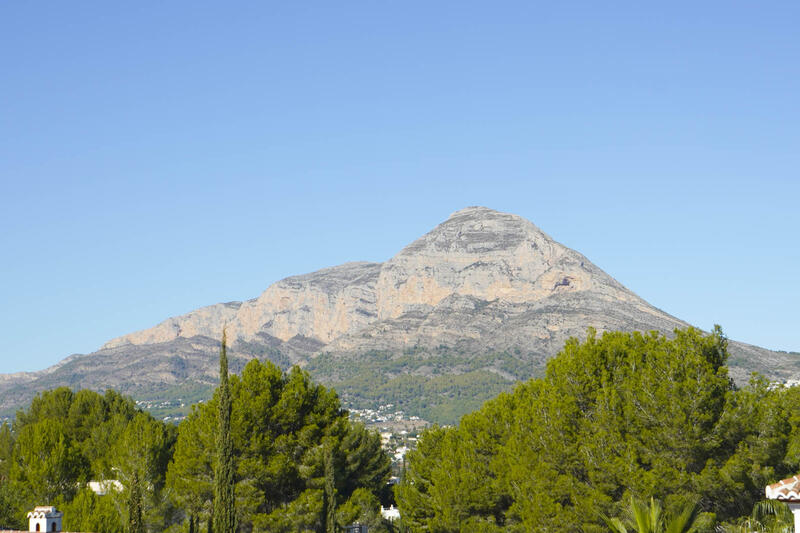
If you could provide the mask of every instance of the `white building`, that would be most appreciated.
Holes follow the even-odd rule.
[[[124,487],[118,480],[104,480],[100,481],[89,481],[87,485],[89,489],[93,491],[96,494],[102,496],[114,491],[115,492],[121,492]]]
[[[37,506],[35,509],[27,514],[29,521],[29,532],[62,532],[62,513],[58,511],[52,506]]]
[[[399,510],[392,505],[391,504],[389,508],[385,508],[381,505],[381,514],[383,518],[392,522],[400,518]]]
[[[794,529],[795,533],[800,533],[800,476],[797,475],[790,478],[782,480],[765,488],[765,494],[767,498],[781,501],[787,504],[793,514],[794,520]]]

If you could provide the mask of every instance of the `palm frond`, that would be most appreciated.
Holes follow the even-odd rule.
[[[665,533],[689,533],[695,529],[700,513],[700,507],[695,503],[689,503],[673,517],[669,520],[665,529]]]
[[[775,521],[783,525],[793,524],[793,515],[787,504],[778,500],[767,499],[757,502],[754,506],[752,513],[752,518],[762,523],[770,521]]]
[[[619,518],[609,518],[605,516],[602,516],[603,519],[612,532],[613,533],[628,533],[627,529],[623,523]]]

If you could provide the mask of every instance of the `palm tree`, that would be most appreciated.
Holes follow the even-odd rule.
[[[786,503],[776,500],[769,499],[760,501],[755,504],[751,515],[753,519],[761,523],[766,531],[778,533],[788,532],[791,533],[794,525],[793,514]]]
[[[763,500],[756,503],[750,516],[733,525],[724,525],[719,529],[725,533],[793,533],[793,516],[791,511],[785,503],[775,500]]]
[[[695,503],[687,504],[674,515],[666,515],[663,511],[661,504],[651,497],[649,504],[631,497],[627,518],[625,522],[617,518],[610,518],[604,517],[605,522],[611,529],[613,533],[629,533],[628,527],[632,527],[636,533],[689,533],[695,530],[698,524],[699,508]]]

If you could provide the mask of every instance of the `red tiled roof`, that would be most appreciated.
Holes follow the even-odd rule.
[[[773,484],[769,485],[765,488],[766,497],[769,499],[773,499],[785,501],[796,501],[800,502],[800,475],[796,475],[791,478],[785,479]]]

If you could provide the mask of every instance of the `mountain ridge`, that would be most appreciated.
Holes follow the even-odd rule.
[[[424,408],[455,402],[461,391],[448,389],[445,376],[471,376],[467,387],[485,388],[483,396],[469,399],[472,403],[503,388],[495,379],[500,375],[509,383],[536,375],[570,336],[584,337],[589,326],[600,332],[615,330],[656,330],[666,334],[690,325],[648,303],[576,251],[558,243],[531,222],[518,216],[475,205],[458,211],[383,263],[352,262],[278,280],[253,299],[209,305],[163,321],[150,328],[111,339],[93,354],[74,355],[46,370],[22,375],[0,375],[0,409],[7,410],[25,401],[35,390],[60,384],[98,389],[110,385],[136,397],[191,383],[208,388],[215,383],[215,362],[222,326],[226,328],[235,366],[252,357],[272,360],[284,368],[296,364],[306,367],[314,377],[337,388],[351,406],[394,401],[405,393],[399,386],[407,382],[423,388],[437,384]],[[731,341],[732,376],[743,382],[753,369],[777,380],[800,376],[798,357]],[[369,357],[383,362],[377,368]]]

